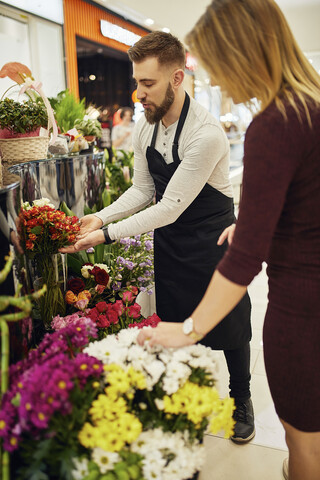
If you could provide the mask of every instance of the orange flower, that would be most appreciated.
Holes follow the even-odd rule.
[[[90,300],[91,296],[91,294],[88,290],[84,290],[78,294],[78,300],[86,299]]]
[[[9,62],[4,65],[0,71],[0,78],[3,78],[7,76],[19,84],[21,84],[25,82],[25,77],[29,77],[33,80],[32,74],[29,68],[23,64],[16,62]]]
[[[34,244],[31,240],[27,240],[26,243],[26,247],[28,250],[32,250],[34,246]]]
[[[70,290],[68,290],[65,295],[65,300],[67,304],[74,304],[77,300],[77,296]]]

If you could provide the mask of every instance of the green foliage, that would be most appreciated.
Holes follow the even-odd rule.
[[[60,92],[56,98],[49,98],[51,105],[55,112],[55,116],[59,129],[64,133],[71,129],[75,126],[76,121],[83,118],[85,114],[85,98],[80,101],[75,97],[73,93],[68,90]]]
[[[83,120],[77,119],[75,125],[75,128],[84,136],[94,136],[98,138],[100,138],[102,134],[101,124],[100,124],[99,120],[87,118],[89,119],[81,119]]]
[[[0,101],[0,129],[7,129],[12,133],[26,133],[31,132],[42,126],[43,127],[47,127],[48,119],[47,112],[42,100],[32,101],[31,100],[21,103],[9,98]]]

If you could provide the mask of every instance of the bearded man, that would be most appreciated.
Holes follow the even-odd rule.
[[[74,246],[63,248],[63,252],[73,252],[104,243],[154,230],[154,260],[156,303],[157,313],[163,321],[184,322],[184,333],[212,348],[224,351],[230,375],[230,395],[235,398],[236,408],[234,415],[236,421],[235,430],[232,440],[241,443],[251,440],[255,433],[250,390],[250,351],[251,327],[250,320],[251,306],[248,293],[229,315],[203,339],[192,328],[192,319],[188,318],[201,300],[213,275],[214,270],[227,248],[227,241],[217,245],[220,236],[234,221],[233,193],[229,178],[229,142],[218,121],[204,108],[187,95],[183,87],[185,60],[185,50],[180,41],[170,34],[158,31],[141,38],[127,53],[133,65],[133,76],[137,85],[137,96],[144,108],[145,114],[136,125],[133,135],[134,159],[134,171],[133,186],[110,206],[95,214],[81,218],[81,233]],[[156,193],[156,204],[144,209],[154,198]],[[116,223],[111,223],[125,217],[130,217]]]

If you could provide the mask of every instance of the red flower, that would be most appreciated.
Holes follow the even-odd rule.
[[[34,248],[34,244],[31,240],[27,240],[26,243],[26,247],[28,250],[32,250]]]
[[[131,303],[134,299],[135,297],[131,291],[125,291],[123,294],[123,295],[122,299],[124,303]]]
[[[104,302],[98,302],[96,305],[96,309],[97,309],[99,313],[106,312],[108,308],[107,303],[103,301]]]
[[[128,307],[127,308],[128,312],[129,310],[129,315],[134,319],[136,319],[140,317],[141,306],[136,303],[134,303],[134,304]]]
[[[117,300],[112,306],[112,310],[113,310],[118,314],[116,315],[121,316],[124,311],[124,306],[122,301],[121,300]]]
[[[106,316],[107,315],[100,315],[97,322],[98,327],[103,328],[108,328],[110,326],[110,322]]]
[[[137,296],[139,291],[137,287],[135,286],[129,286],[128,289],[129,290],[136,296]]]
[[[109,310],[107,314],[108,318],[108,319],[111,323],[116,324],[119,322],[119,318],[117,314],[114,310]]]
[[[73,278],[69,280],[67,284],[67,289],[72,291],[73,293],[77,295],[82,291],[85,289],[85,284],[83,280],[79,278]]]
[[[97,284],[106,286],[108,285],[110,276],[109,275],[105,270],[101,269],[98,267],[94,267],[91,272],[92,275],[94,275],[95,280]]]

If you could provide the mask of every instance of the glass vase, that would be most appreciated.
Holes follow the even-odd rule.
[[[38,290],[46,283],[47,291],[39,298],[35,314],[43,323],[46,329],[50,329],[52,319],[58,314],[62,316],[65,315],[66,307],[64,299],[64,293],[66,286],[66,266],[65,255],[60,253],[49,255],[37,255],[31,260],[29,259],[28,264],[29,278],[31,289]]]

